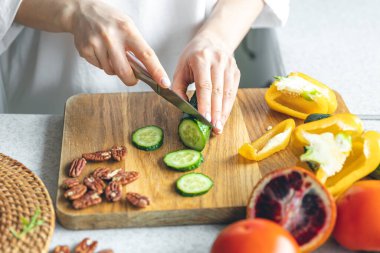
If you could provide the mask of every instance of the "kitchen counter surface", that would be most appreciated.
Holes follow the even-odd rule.
[[[167,253],[176,253],[180,252],[185,253],[208,253],[213,241],[218,233],[224,226],[220,225],[206,225],[188,226],[145,228],[138,228],[76,231],[66,230],[57,223],[51,247],[61,244],[67,244],[72,246],[84,237],[89,237],[99,241],[100,248],[112,248],[117,252],[129,252],[137,253],[144,252]],[[12,157],[23,163],[40,177],[46,185],[53,200],[55,203],[56,190],[62,138],[63,116],[43,115],[24,115],[0,114],[0,152]],[[348,252],[339,247],[332,240],[321,249],[317,251],[318,253],[327,252],[334,252],[339,253]],[[380,131],[380,121],[367,121],[365,123],[366,128]]]

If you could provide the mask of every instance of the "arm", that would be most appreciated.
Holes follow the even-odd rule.
[[[186,95],[187,86],[194,81],[197,89],[198,108],[201,114],[210,120],[214,126],[214,132],[218,134],[222,132],[225,123],[231,111],[236,95],[240,78],[240,74],[234,58],[233,53],[261,11],[264,5],[262,0],[219,0],[211,15],[202,26],[187,46],[181,56],[174,76],[173,89],[185,99]]]
[[[123,13],[109,5],[105,1],[97,0],[23,0],[16,16],[15,21],[26,26],[51,32],[68,32],[73,34],[76,47],[80,55],[90,63],[102,69],[108,74],[112,75],[115,74],[127,85],[134,85],[137,81],[129,64],[125,52],[132,51],[145,65],[155,81],[165,88],[170,87],[170,82],[167,75],[153,50],[143,38],[131,19]]]

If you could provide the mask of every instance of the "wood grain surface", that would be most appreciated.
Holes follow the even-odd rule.
[[[84,94],[73,96],[66,103],[60,168],[59,173],[57,200],[57,216],[62,225],[71,229],[85,229],[196,224],[221,223],[230,222],[244,217],[246,203],[253,187],[264,174],[280,167],[296,165],[297,159],[290,149],[278,153],[269,158],[258,163],[246,160],[237,154],[238,149],[243,143],[252,141],[261,136],[269,125],[273,126],[288,116],[269,110],[264,99],[265,89],[241,89],[238,93],[238,97],[222,135],[212,137],[203,152],[206,161],[195,171],[204,173],[213,179],[215,184],[212,190],[206,195],[190,198],[182,197],[175,192],[174,183],[183,173],[173,171],[165,167],[162,161],[163,156],[169,152],[184,148],[178,137],[178,125],[182,112],[152,92],[140,93]],[[120,162],[88,163],[80,179],[89,174],[98,167],[123,168],[140,172],[140,179],[125,187],[122,201],[114,203],[104,201],[99,205],[81,210],[74,210],[69,202],[63,196],[62,181],[67,178],[67,171],[71,161],[86,152],[108,149],[114,144],[124,145],[128,148],[127,160]],[[164,131],[164,145],[158,150],[152,152],[140,151],[131,145],[131,133],[136,129],[150,124],[159,125]],[[152,204],[144,209],[136,209],[127,203],[124,196],[127,191],[137,192],[149,196]],[[347,108],[338,94],[338,112],[346,112]]]

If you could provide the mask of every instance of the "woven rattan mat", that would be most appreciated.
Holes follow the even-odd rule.
[[[42,181],[32,172],[22,164],[1,153],[0,154],[0,253],[15,252],[39,252],[37,253],[47,252],[53,234],[55,223],[55,217],[53,205],[48,192]],[[29,219],[34,215],[37,208],[40,208],[41,212],[40,218],[45,222],[42,225],[37,227],[20,239],[17,239],[10,231],[11,228],[18,232],[23,228],[20,220],[22,216]]]

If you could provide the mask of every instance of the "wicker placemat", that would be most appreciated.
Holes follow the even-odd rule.
[[[47,252],[53,234],[55,223],[55,217],[53,205],[48,192],[42,181],[32,172],[21,163],[1,153],[0,154],[0,253],[13,252]],[[35,214],[37,208],[40,208],[41,212],[40,218],[45,222],[42,225],[37,227],[20,239],[17,239],[10,231],[11,227],[16,231],[21,231],[22,225],[20,221],[21,217],[30,218]]]

